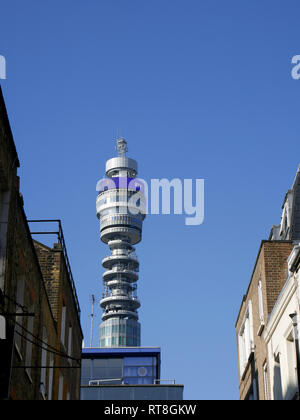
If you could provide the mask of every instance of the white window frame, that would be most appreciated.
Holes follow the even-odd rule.
[[[259,312],[259,318],[260,324],[259,328],[257,332],[257,335],[260,335],[262,332],[265,324],[264,319],[264,315],[263,300],[263,296],[262,283],[261,278],[258,283],[258,294]]]
[[[298,388],[297,370],[297,366],[296,351],[294,333],[292,329],[289,329],[285,335],[285,346],[284,350],[285,366],[283,378],[283,382],[289,394],[284,396],[285,400],[287,398],[289,399],[293,394],[293,389],[295,393]],[[288,389],[287,387],[288,384]]]

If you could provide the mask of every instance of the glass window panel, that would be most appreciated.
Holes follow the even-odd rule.
[[[142,356],[140,357],[125,357],[124,360],[124,366],[152,366],[153,364],[153,357],[149,356],[149,357]]]
[[[114,193],[110,195],[110,202],[114,202],[118,201],[118,199],[116,193]]]
[[[123,364],[123,359],[119,358],[109,358],[111,359],[107,359],[107,366],[112,367],[121,367]]]
[[[136,383],[141,384],[153,384],[153,378],[151,377],[138,377],[138,382]]]
[[[152,377],[155,373],[155,369],[150,366],[124,366],[124,376],[127,377],[134,376],[138,377],[141,376],[139,369],[142,367],[146,368],[145,369],[145,375],[143,376],[150,376]]]
[[[102,367],[106,367],[107,365],[107,360],[105,359],[94,359],[92,360],[93,364],[93,368]]]
[[[137,373],[138,368],[135,366],[124,366],[124,375],[125,377],[134,376],[138,376],[138,371]]]
[[[82,361],[81,366],[86,368],[90,368],[91,364],[91,360],[89,359],[82,359]]]
[[[135,377],[133,378],[127,377],[124,379],[124,383],[127,384],[133,384],[133,385],[137,383],[137,381]]]
[[[124,382],[125,384],[129,384],[134,385],[134,384],[141,385],[149,384],[153,384],[153,382],[154,382],[152,377],[127,377],[129,378],[125,378]]]
[[[106,367],[104,368],[95,368],[93,371],[93,379],[104,379],[121,378],[122,376],[122,367],[115,367],[117,368],[111,367]]]

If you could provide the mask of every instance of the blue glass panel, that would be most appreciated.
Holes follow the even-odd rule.
[[[125,378],[124,381],[125,384],[134,385],[136,384],[137,385],[153,384],[153,378],[151,377],[142,377],[144,378],[137,377],[127,377],[129,378]]]
[[[142,357],[124,357],[124,366],[151,366],[154,364],[153,361],[154,358],[150,356],[146,357],[144,356],[140,356]]]
[[[146,376],[150,376],[152,377],[155,373],[155,369],[152,368],[152,366],[124,366],[124,376],[127,377],[134,376],[139,377]],[[142,371],[141,368],[144,368]],[[154,374],[153,372],[154,370]]]

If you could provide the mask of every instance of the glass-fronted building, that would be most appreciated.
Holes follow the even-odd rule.
[[[84,348],[82,352],[82,362],[81,385],[112,384],[153,384],[160,379],[160,348],[129,347],[117,348]]]
[[[81,389],[81,399],[84,400],[147,400],[159,399],[164,400],[182,400],[183,396],[183,385],[175,385],[175,383],[161,384],[160,371],[160,347],[113,347],[111,348],[83,348],[82,354]]]

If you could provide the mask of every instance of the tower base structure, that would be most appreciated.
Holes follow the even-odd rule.
[[[125,346],[132,346],[137,347],[141,345],[140,334],[141,327],[139,322],[131,319],[117,318],[111,318],[100,323],[100,348],[106,347]]]

